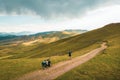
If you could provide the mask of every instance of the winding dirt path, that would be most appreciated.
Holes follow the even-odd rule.
[[[63,74],[68,71],[78,66],[83,63],[87,62],[89,60],[94,57],[102,51],[107,48],[106,43],[102,43],[104,44],[101,44],[101,47],[93,50],[83,55],[72,59],[67,61],[61,62],[55,65],[54,65],[51,67],[45,70],[41,70],[30,73],[29,73],[18,79],[19,80],[52,80]]]

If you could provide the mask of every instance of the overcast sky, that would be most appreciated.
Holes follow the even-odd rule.
[[[12,32],[29,31],[36,32],[56,30],[73,29],[85,29],[90,30],[98,28],[110,23],[113,23],[120,22],[120,0],[0,0],[0,32]]]

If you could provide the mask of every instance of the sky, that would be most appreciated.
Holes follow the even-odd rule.
[[[17,32],[26,31],[35,32],[52,31],[70,29],[80,29],[91,30],[99,28],[111,23],[115,23],[120,22],[120,0],[0,0],[0,32]]]

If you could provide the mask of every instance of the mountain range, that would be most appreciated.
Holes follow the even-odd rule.
[[[65,38],[79,34],[86,32],[88,31],[86,30],[76,30],[68,29],[70,30],[58,31],[52,31],[44,32],[34,33],[34,34],[31,32],[26,32],[12,33],[14,32],[10,33],[0,33],[0,43],[4,44],[5,43],[6,44],[8,42],[13,42],[15,43],[18,42],[16,43],[21,42],[19,43],[24,42],[28,42],[26,43],[22,43],[26,45],[33,43],[39,42],[44,43],[48,43],[52,42]]]

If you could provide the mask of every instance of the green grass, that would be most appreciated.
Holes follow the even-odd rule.
[[[60,31],[50,31],[52,32],[41,33],[43,34],[39,33],[34,35],[26,36],[22,36],[10,39],[0,41],[0,57],[12,55],[18,55],[13,57],[17,59],[19,56],[19,58],[23,57],[21,58],[28,56],[28,55],[32,55],[34,53],[31,53],[31,51],[39,47],[39,48],[45,44],[46,43],[38,42],[37,42],[33,44],[28,46],[22,45],[23,42],[27,42],[33,40],[33,39],[36,40],[40,38],[40,37],[45,38],[51,38],[51,39],[55,37],[58,37],[59,41],[61,39],[67,38],[74,35],[74,33],[70,32],[72,34],[64,34]],[[47,41],[44,39],[43,39],[43,40]]]
[[[35,58],[37,59],[12,59],[0,60],[0,80],[13,80],[14,78],[22,76],[24,74],[32,71],[41,69],[41,61],[45,59],[48,59],[46,58],[39,58],[41,59],[37,58],[39,59]],[[52,57],[52,59],[51,59],[53,64],[57,63],[58,62],[62,61],[66,58],[64,57],[59,57],[55,56],[57,57]]]
[[[13,46],[7,46],[8,50],[5,50],[6,52],[8,51],[8,53],[0,54],[1,55],[0,60],[0,80],[12,80],[17,77],[19,77],[25,74],[36,70],[41,69],[40,66],[41,61],[47,58],[47,57],[51,57],[53,65],[54,64],[63,61],[68,60],[67,52],[68,50],[72,50],[73,52],[73,57],[76,57],[84,54],[98,47],[98,44],[99,46],[101,42],[107,40],[109,44],[108,43],[109,47],[104,53],[104,54],[99,55],[95,58],[89,62],[79,67],[74,70],[72,70],[73,72],[71,73],[69,72],[62,76],[57,79],[64,80],[77,80],[81,79],[84,80],[91,79],[89,80],[99,79],[103,79],[104,76],[108,76],[110,75],[105,73],[109,73],[112,74],[113,76],[112,72],[114,72],[114,75],[117,80],[117,76],[115,76],[120,74],[117,74],[120,69],[118,68],[119,56],[118,52],[119,44],[118,46],[119,42],[117,41],[120,41],[118,37],[120,36],[120,24],[111,24],[102,28],[88,32],[83,34],[68,38],[57,41],[56,42],[44,45],[41,45],[39,44],[28,47],[22,46],[23,45]],[[1,48],[6,48],[6,46],[2,46]],[[9,52],[9,48],[10,50],[12,52]],[[74,76],[73,78],[71,75],[71,74]],[[92,70],[94,71],[89,71]],[[100,68],[100,72],[99,70]],[[113,53],[115,54],[112,54]],[[92,65],[93,64],[95,65]],[[96,67],[97,66],[99,67]],[[110,72],[111,70],[111,73]]]
[[[120,32],[120,25],[119,23],[117,24],[111,24],[106,26],[102,28],[87,32],[88,33],[84,33],[80,35],[75,36],[68,38],[67,38],[57,41],[56,42],[45,45],[39,46],[39,45],[36,47],[32,48],[29,50],[19,54],[15,54],[11,57],[10,57],[11,59],[18,58],[22,58],[30,56],[28,57],[31,58],[35,58],[46,57],[58,55],[64,55],[66,54],[68,50],[73,50],[71,51],[75,52],[79,50],[83,50],[82,49],[91,45],[102,41],[107,40],[107,38],[112,37],[112,35],[116,35],[120,33],[119,30]],[[17,51],[20,52],[22,51]]]
[[[27,58],[25,57],[30,58],[34,58],[47,57],[59,55],[62,56],[60,55],[65,55],[68,51],[69,50],[73,50],[71,51],[75,52],[79,50],[83,50],[82,49],[96,43],[103,41],[107,39],[107,37],[112,37],[113,33],[114,35],[119,34],[120,28],[119,29],[120,24],[119,23],[117,24],[111,24],[106,26],[102,28],[87,32],[88,33],[84,33],[80,35],[75,36],[68,38],[63,39],[55,42],[54,43],[46,44],[43,45],[39,44],[27,47],[26,47],[22,45],[12,46],[11,48],[11,46],[7,48],[7,50],[1,52],[8,52],[3,54],[6,56],[9,55],[14,55],[8,58],[10,59]],[[2,55],[1,53],[0,55]]]
[[[120,38],[115,36],[109,41],[109,45],[108,49],[107,49],[99,55],[86,63],[85,63],[82,65],[81,65],[78,67],[64,74],[56,79],[57,80],[120,80]]]
[[[41,69],[41,61],[45,59],[47,59],[47,57],[43,57],[45,58],[27,58],[13,59],[1,59],[0,62],[0,80],[12,80],[21,76],[27,73],[37,70]],[[92,45],[83,49],[80,51],[78,51],[74,52],[72,57],[76,57],[86,53],[87,52],[88,52],[96,48],[96,46],[97,48],[99,44],[94,44],[96,45]],[[50,58],[52,62],[52,64],[54,64],[62,61],[69,60],[69,59],[68,55],[64,55],[62,56],[54,56],[50,57]]]

